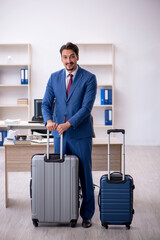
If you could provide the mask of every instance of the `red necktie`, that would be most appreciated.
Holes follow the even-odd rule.
[[[67,97],[68,97],[70,89],[71,88],[73,75],[71,74],[69,74],[70,77],[69,82],[67,88]]]

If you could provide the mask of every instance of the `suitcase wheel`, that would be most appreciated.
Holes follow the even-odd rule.
[[[37,227],[38,227],[38,220],[36,219],[32,219],[33,223],[34,226]]]
[[[76,225],[77,223],[77,221],[78,220],[74,219],[70,221],[70,225],[73,229]]]
[[[102,226],[106,228],[107,230],[108,228],[108,224],[103,222],[102,221]]]
[[[130,229],[130,224],[127,224],[126,227],[128,229]]]

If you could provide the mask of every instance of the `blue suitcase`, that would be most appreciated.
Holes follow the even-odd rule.
[[[110,225],[125,225],[129,230],[131,224],[134,212],[133,205],[133,193],[134,185],[133,178],[129,175],[125,175],[125,130],[121,129],[111,129],[107,131],[108,137],[108,174],[102,176],[100,180],[100,185],[99,200],[98,198],[100,213],[100,218],[102,225],[103,226],[107,229],[109,224]],[[117,172],[110,173],[110,133],[113,132],[120,132],[123,134],[122,157],[122,172],[123,173]]]

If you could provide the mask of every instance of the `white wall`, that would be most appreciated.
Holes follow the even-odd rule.
[[[55,71],[63,67],[60,58],[59,49],[61,45],[69,41],[75,42],[102,43],[115,43],[115,105],[116,127],[126,128],[126,143],[132,145],[160,145],[160,129],[159,125],[160,115],[159,107],[160,103],[160,28],[160,0],[59,0],[0,0],[0,43],[18,43],[29,42],[32,46],[32,99],[37,98],[42,98],[50,73]]]

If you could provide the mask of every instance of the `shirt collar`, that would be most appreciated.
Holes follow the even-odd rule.
[[[76,69],[74,69],[76,70],[71,73],[73,75],[73,79],[74,78],[78,70],[78,66],[78,64]],[[69,74],[70,74],[66,69],[66,76],[67,78]]]

